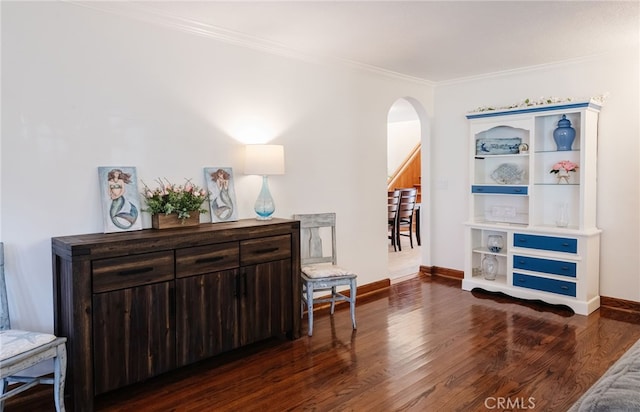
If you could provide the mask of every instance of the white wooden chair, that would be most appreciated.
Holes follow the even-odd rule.
[[[336,213],[324,213],[320,214],[294,214],[294,219],[299,220],[301,229],[301,264],[302,292],[301,307],[307,306],[309,324],[308,335],[313,336],[313,306],[317,303],[331,302],[331,314],[333,315],[336,301],[349,301],[353,329],[356,329],[355,311],[356,293],[356,274],[347,269],[337,266],[336,247]],[[331,244],[330,253],[323,251],[320,228],[330,228],[331,236]],[[337,291],[338,286],[350,286],[349,297]],[[330,291],[330,297],[323,297],[315,298],[313,293]]]
[[[0,388],[0,411],[4,411],[4,403],[6,399],[16,395],[38,384],[54,384],[54,399],[56,410],[60,412],[65,411],[64,398],[64,391],[66,371],[66,338],[42,333],[11,329],[4,272],[4,244],[0,242],[0,376],[2,380]],[[16,374],[39,363],[52,358],[54,362],[54,377],[36,377],[20,376]],[[23,383],[9,390],[9,382]]]

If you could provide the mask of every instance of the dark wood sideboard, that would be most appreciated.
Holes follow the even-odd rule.
[[[52,237],[55,334],[68,338],[67,396],[71,397],[76,412],[93,410],[95,396],[270,337],[285,335],[293,339],[300,337],[300,230],[298,221],[282,219],[263,221],[247,219],[235,222],[198,225],[194,227],[159,230],[149,229],[129,232]]]

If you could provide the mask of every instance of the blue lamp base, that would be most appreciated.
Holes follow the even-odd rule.
[[[273,214],[275,210],[275,204],[269,190],[268,181],[268,176],[264,174],[263,178],[261,191],[255,203],[254,209],[257,215],[256,220],[271,220]]]

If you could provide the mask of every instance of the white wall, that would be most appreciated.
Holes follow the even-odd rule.
[[[421,131],[421,125],[416,114],[416,120],[400,121],[388,123],[387,162],[387,173],[390,177],[407,158],[408,154],[414,149],[416,145],[420,143]]]
[[[631,49],[570,63],[528,71],[438,85],[436,89],[436,111],[433,115],[432,148],[433,153],[431,169],[434,175],[434,191],[432,207],[433,225],[432,249],[433,265],[462,270],[463,221],[467,220],[468,182],[467,140],[468,126],[464,114],[478,107],[487,105],[504,106],[530,98],[545,96],[568,97],[588,97],[609,93],[599,118],[597,212],[597,224],[601,230],[600,293],[604,296],[640,301],[640,225],[639,214],[640,206],[639,131],[640,95],[639,72],[639,50]]]
[[[203,166],[231,166],[234,170],[240,218],[251,218],[260,183],[259,177],[242,175],[242,144],[237,140],[248,137],[256,127],[266,137],[285,146],[286,175],[270,177],[270,187],[276,202],[276,217],[290,217],[294,213],[337,211],[339,262],[356,270],[361,285],[387,278],[387,245],[385,216],[387,115],[392,103],[408,95],[422,102],[429,112],[434,94],[431,87],[373,73],[276,56],[66,3],[2,2],[2,68],[1,239],[6,245],[6,271],[14,326],[42,330],[53,330],[50,237],[103,231],[97,166],[136,165],[139,178],[148,183],[159,176],[178,182],[187,177],[204,185]],[[143,224],[148,228],[150,219],[145,214]]]

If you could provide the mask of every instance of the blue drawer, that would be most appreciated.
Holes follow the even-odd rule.
[[[516,286],[543,291],[575,297],[576,295],[576,284],[571,282],[564,281],[553,279],[544,278],[522,274],[513,272],[513,284]]]
[[[532,271],[554,274],[576,278],[576,263],[545,259],[514,255],[513,258],[513,267],[516,269],[522,269]]]
[[[497,186],[489,185],[472,185],[472,194],[498,194],[521,195],[528,195],[528,186],[515,186],[495,185]]]
[[[570,253],[577,253],[577,239],[557,237],[514,233],[514,246],[519,247],[544,250],[555,251]]]

